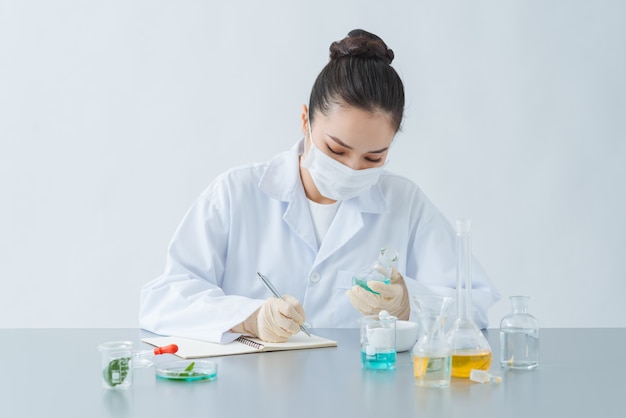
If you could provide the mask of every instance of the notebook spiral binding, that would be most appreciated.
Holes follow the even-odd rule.
[[[254,341],[252,341],[242,336],[241,336],[236,339],[236,341],[237,341],[244,344],[254,348],[255,349],[259,350],[263,348],[264,347],[263,344],[258,343]]]

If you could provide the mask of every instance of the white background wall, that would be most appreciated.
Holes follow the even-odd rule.
[[[415,180],[451,221],[460,216],[473,218],[474,250],[505,298],[489,311],[492,327],[508,312],[508,295],[530,294],[532,311],[544,327],[624,327],[626,283],[626,52],[626,3],[622,1],[522,0],[427,1],[363,0],[270,1],[142,0],[86,1],[0,0],[0,327],[136,327],[140,286],[163,271],[167,242],[191,202],[217,174],[235,165],[267,159],[292,145],[300,137],[299,116],[315,77],[328,60],[328,45],[358,27],[378,33],[396,53],[394,65],[404,79],[407,96],[406,118],[391,155],[390,168]]]

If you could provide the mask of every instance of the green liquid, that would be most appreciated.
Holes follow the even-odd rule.
[[[395,350],[379,353],[372,355],[367,355],[365,351],[361,351],[361,357],[362,365],[366,368],[372,369],[387,370],[391,370],[395,368],[396,360],[396,354]]]
[[[196,372],[186,372],[182,373],[174,372],[173,373],[169,373],[165,375],[157,375],[157,377],[164,380],[187,381],[213,380],[217,377],[217,373],[210,374],[206,373]]]
[[[355,278],[352,279],[353,285],[357,285],[375,294],[379,294],[379,292],[376,292],[370,288],[367,284],[368,280],[363,280]],[[391,279],[386,279],[384,280],[375,280],[386,284],[390,284]]]
[[[157,377],[166,380],[187,381],[212,380],[217,377],[217,372],[203,371],[198,371],[194,370],[195,366],[195,362],[191,362],[186,368],[181,371],[173,370],[167,371],[163,373],[157,373]]]

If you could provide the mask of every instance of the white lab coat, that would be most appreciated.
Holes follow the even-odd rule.
[[[403,275],[410,294],[429,292],[454,296],[456,263],[454,233],[449,223],[412,181],[385,171],[375,186],[358,196],[342,202],[322,243],[318,245],[309,208],[299,174],[298,157],[303,151],[302,139],[290,150],[274,157],[271,161],[232,169],[216,178],[189,209],[174,235],[169,247],[165,272],[142,288],[139,321],[142,328],[159,334],[180,336],[218,342],[229,342],[239,335],[228,331],[252,314],[271,294],[256,275],[257,271],[266,275],[280,292],[291,295],[301,301],[310,327],[325,328],[357,328],[360,314],[351,304],[346,292],[352,285],[352,273],[373,262],[383,246],[392,247],[399,252],[398,271]],[[481,327],[487,326],[487,309],[500,297],[479,265],[473,262],[473,301],[476,324]]]

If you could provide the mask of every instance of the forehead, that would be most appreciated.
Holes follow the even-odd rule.
[[[316,112],[313,122],[313,130],[319,129],[325,139],[336,138],[345,144],[359,151],[364,152],[381,149],[390,146],[392,140],[395,135],[395,130],[388,114],[378,111],[373,112],[353,107],[335,105],[329,111],[322,113]]]

